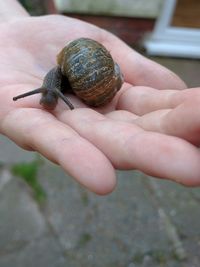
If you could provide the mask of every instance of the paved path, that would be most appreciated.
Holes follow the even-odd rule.
[[[104,197],[97,196],[84,189],[69,177],[64,174],[60,168],[43,159],[39,168],[38,179],[46,194],[44,201],[40,204],[34,199],[32,189],[21,179],[12,175],[9,168],[12,162],[33,161],[36,156],[23,151],[19,152],[19,148],[9,142],[1,136],[0,141],[8,150],[9,156],[1,167],[0,190],[0,267],[20,267],[31,266],[66,267],[94,267],[125,267],[146,266],[151,267],[164,266],[175,267],[181,266],[200,267],[200,229],[199,225],[200,211],[200,190],[185,188],[170,182],[154,179],[137,172],[118,172],[118,185],[115,191],[108,196]],[[5,150],[3,159],[6,159]]]

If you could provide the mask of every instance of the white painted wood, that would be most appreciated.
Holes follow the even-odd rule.
[[[155,28],[153,32],[150,36],[145,39],[144,44],[148,54],[150,55],[173,56],[177,57],[194,58],[200,58],[200,29],[196,29],[180,27],[175,27],[171,26],[171,22],[176,4],[176,0],[166,0],[163,6],[162,11],[157,21]]]
[[[54,0],[57,8],[60,12],[72,12],[79,13],[100,14],[115,15],[124,16],[145,17],[154,18],[158,16],[163,0]]]

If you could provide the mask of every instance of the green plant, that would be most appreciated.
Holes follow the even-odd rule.
[[[35,159],[37,160],[35,160],[31,162],[23,162],[14,164],[11,168],[11,173],[12,171],[13,175],[17,176],[23,179],[31,188],[33,192],[35,199],[40,203],[45,199],[46,195],[44,190],[38,181],[37,177],[38,169],[41,164],[41,160]]]

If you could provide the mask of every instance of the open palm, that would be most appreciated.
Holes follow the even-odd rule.
[[[170,179],[188,185],[200,185],[200,156],[197,147],[200,143],[198,111],[199,107],[199,94],[198,89],[180,90],[185,88],[184,84],[175,74],[138,54],[113,35],[92,25],[73,19],[61,16],[47,16],[35,18],[27,16],[1,24],[0,37],[0,75],[0,97],[1,101],[0,122],[0,131],[25,149],[37,151],[50,160],[62,166],[64,170],[85,186],[96,193],[103,194],[110,192],[116,184],[115,169],[138,169],[149,175]],[[104,108],[94,110],[87,107],[74,96],[69,96],[76,109],[72,111],[60,100],[55,110],[51,112],[42,109],[39,103],[40,95],[36,95],[22,99],[16,103],[12,101],[13,96],[39,87],[45,74],[56,64],[56,55],[67,42],[80,37],[88,37],[96,40],[105,45],[121,68],[125,78],[123,87],[113,101]]]

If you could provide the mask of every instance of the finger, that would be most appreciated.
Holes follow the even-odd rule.
[[[122,92],[119,97],[117,105],[117,109],[124,109],[140,116],[153,111],[164,109],[170,109],[174,108],[182,103],[188,99],[192,98],[200,97],[200,92],[199,88],[195,88],[182,90],[158,90],[150,87],[136,86],[131,86]]]
[[[132,86],[128,89],[123,91],[119,98],[118,102],[117,109],[123,110],[124,109],[141,116],[141,115],[157,110],[169,108],[172,108],[173,103],[171,99],[174,94],[181,91],[173,90],[158,90],[150,87],[136,86]]]
[[[198,149],[185,141],[178,138],[164,135],[158,133],[146,132],[137,126],[127,123],[114,121],[107,119],[102,115],[90,109],[77,109],[66,116],[65,112],[57,114],[60,120],[68,124],[78,132],[82,136],[86,138],[105,154],[116,168],[121,169],[137,169],[142,171],[147,174],[173,180],[188,185],[200,185],[200,155]]]
[[[31,148],[37,151],[50,160],[62,166],[64,170],[77,180],[77,181],[91,190],[99,194],[106,194],[113,190],[115,186],[115,173],[111,164],[102,152],[83,138],[80,137],[74,130],[58,121],[50,114],[38,109],[19,109],[9,113],[2,123],[2,132],[15,142],[25,148]]]
[[[110,112],[105,115],[106,117],[113,120],[125,122],[132,123],[137,119],[138,119],[138,116],[128,111],[124,110],[118,110]]]
[[[199,147],[200,143],[200,134],[199,136],[200,128],[200,96],[193,99],[189,99],[178,106],[174,109],[168,110],[156,111],[137,118],[134,123],[146,130],[150,131],[154,131],[171,135],[179,137],[184,139]]]
[[[146,58],[132,49],[119,39],[112,35],[106,35],[105,41],[106,39],[105,46],[112,52],[113,56],[117,61],[121,68],[123,73],[124,73],[126,82],[128,82],[134,85],[138,85],[149,86],[154,87],[160,89],[165,89],[169,88],[180,89],[186,88],[185,83],[174,73],[168,69],[155,62],[151,60]]]

